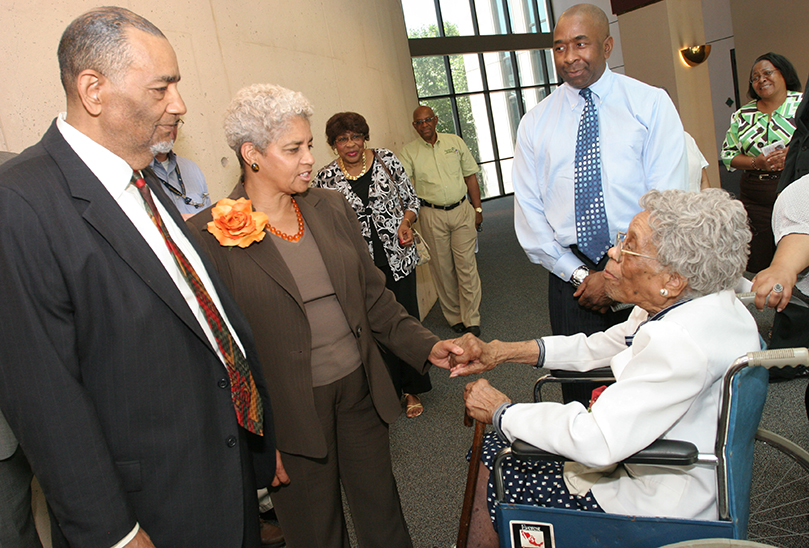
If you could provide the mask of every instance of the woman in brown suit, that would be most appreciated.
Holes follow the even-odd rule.
[[[385,277],[373,264],[353,211],[342,195],[332,190],[309,189],[313,165],[310,103],[300,94],[275,85],[257,84],[240,90],[226,110],[225,133],[242,166],[242,178],[228,198],[188,221],[243,310],[253,330],[269,388],[279,455],[273,502],[289,548],[349,546],[340,493],[341,482],[346,493],[360,546],[411,547],[412,543],[404,520],[391,467],[387,427],[402,411],[396,393],[376,343],[384,345],[421,373],[431,364],[448,367],[448,354],[462,352],[453,342],[441,341],[405,312],[385,286]]]

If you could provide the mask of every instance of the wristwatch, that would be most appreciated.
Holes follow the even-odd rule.
[[[481,213],[483,212],[482,207],[477,207],[473,210],[477,213]]]
[[[577,288],[585,279],[589,274],[589,268],[583,265],[574,270],[571,276],[570,282],[573,286]]]

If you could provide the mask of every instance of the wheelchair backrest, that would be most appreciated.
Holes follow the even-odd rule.
[[[719,485],[719,505],[720,519],[731,519],[736,525],[736,538],[746,538],[748,520],[755,434],[758,428],[767,394],[769,373],[766,367],[749,366],[746,358],[739,358],[725,375],[722,412],[720,414],[716,447],[716,454],[719,459],[717,473]]]

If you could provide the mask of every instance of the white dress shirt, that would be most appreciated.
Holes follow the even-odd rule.
[[[772,226],[776,244],[785,236],[792,234],[809,234],[809,174],[789,184],[779,195],[774,206],[772,218]],[[804,295],[809,295],[809,277],[806,270],[798,274],[796,286]]]
[[[623,75],[612,73],[607,67],[600,79],[590,87],[598,114],[604,200],[611,236],[626,230],[632,218],[640,211],[638,199],[650,189],[687,188],[687,162],[683,127],[673,104],[665,92]],[[565,83],[525,115],[519,126],[513,167],[513,180],[515,196],[515,231],[522,246],[531,261],[540,264],[565,281],[569,280],[571,273],[583,263],[568,248],[577,243],[574,196],[574,159],[578,128],[585,102],[576,88]]]

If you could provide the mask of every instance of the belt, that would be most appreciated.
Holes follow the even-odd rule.
[[[463,203],[466,199],[465,195],[461,200],[456,203],[448,205],[438,205],[430,203],[423,199],[419,199],[422,206],[426,206],[431,208],[443,210],[451,210],[457,207]]]
[[[779,180],[781,173],[779,172],[766,172],[750,170],[746,172],[747,177],[754,180],[764,181],[767,180]]]

